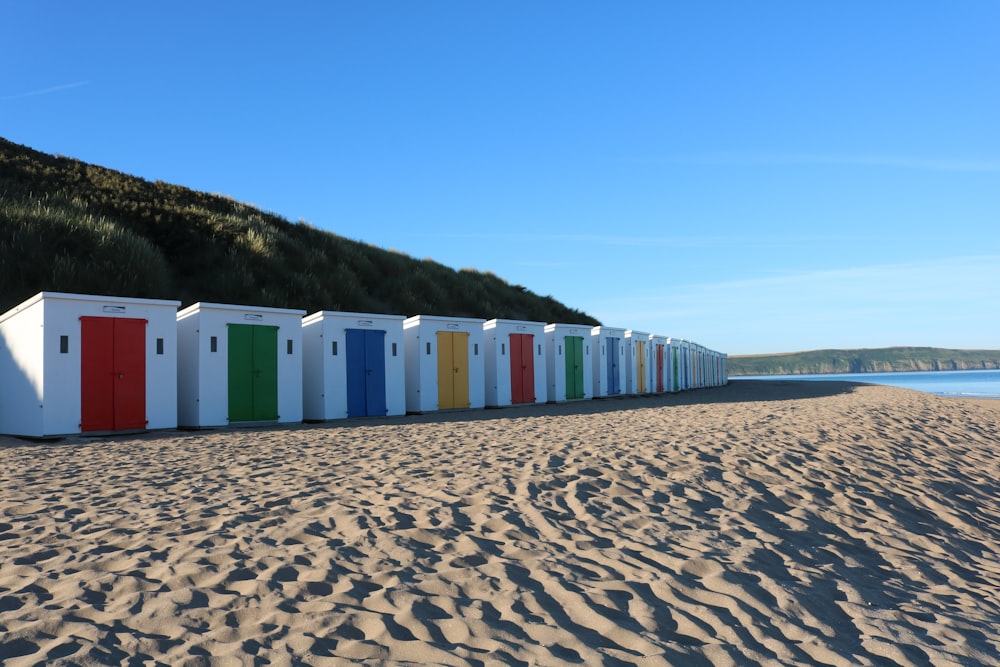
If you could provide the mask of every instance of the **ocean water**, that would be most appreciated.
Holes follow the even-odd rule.
[[[970,370],[964,371],[861,373],[798,375],[736,376],[730,379],[780,380],[832,380],[871,383],[912,389],[944,396],[975,398],[1000,399],[1000,370]]]

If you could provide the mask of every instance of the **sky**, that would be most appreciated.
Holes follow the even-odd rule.
[[[0,0],[0,136],[13,142],[139,176],[227,196],[340,235],[450,266],[486,271],[590,314],[606,325],[687,339],[731,355],[901,345],[1000,349],[1000,4],[994,0],[687,1],[407,0],[93,2]]]

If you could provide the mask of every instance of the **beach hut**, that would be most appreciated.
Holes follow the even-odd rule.
[[[542,403],[546,402],[545,323],[539,322],[499,319],[484,322],[485,405],[489,407],[503,407],[516,404]]]
[[[303,420],[320,421],[352,417],[398,415],[405,414],[405,364],[404,359],[403,316],[325,311],[312,314],[302,320],[303,388]]]
[[[417,315],[404,320],[406,408],[408,412],[420,413],[446,409],[465,408],[483,408],[485,403],[485,370],[483,345],[484,341],[483,319]]]
[[[692,342],[689,344],[690,358],[690,388],[695,389],[700,388],[700,372],[701,374],[699,347],[701,347],[696,343]]]
[[[720,356],[718,352],[712,349],[709,353],[709,358],[710,364],[709,368],[710,376],[710,386],[717,387],[721,385],[720,363]]]
[[[683,389],[688,390],[696,388],[694,376],[695,374],[694,349],[696,344],[690,341],[684,340],[682,343],[684,370],[683,381],[684,382]]]
[[[672,391],[677,392],[685,390],[686,374],[685,347],[683,339],[671,338],[669,340],[671,348],[672,360]]]
[[[625,329],[609,327],[599,325],[591,328],[591,342],[593,349],[592,357],[594,397],[605,397],[623,394],[624,388],[625,343],[624,339]]]
[[[694,344],[693,347],[694,381],[695,388],[704,388],[706,385],[705,350],[701,344]]]
[[[680,382],[678,378],[680,361],[680,353],[676,338],[669,336],[667,338],[667,344],[663,351],[666,356],[664,363],[667,368],[666,372],[667,378],[667,391],[672,392],[680,391]]]
[[[553,323],[545,326],[546,356],[547,400],[553,402],[592,398],[593,392],[593,371],[591,333],[592,326],[573,324]]]
[[[650,350],[649,351],[651,371],[651,380],[650,391],[656,393],[662,393],[669,390],[668,358],[668,350],[667,337],[654,334],[650,334],[649,339]]]
[[[681,390],[680,381],[681,372],[680,367],[680,342],[678,338],[668,337],[666,350],[667,358],[667,388],[669,392],[678,392]]]
[[[240,423],[276,422],[281,423],[301,422],[302,415],[302,310],[198,302],[177,313],[178,357],[178,384],[177,388],[178,422],[181,427],[209,427]]]
[[[651,368],[649,350],[650,346],[649,339],[650,333],[629,329],[624,332],[625,346],[625,393],[632,395],[645,394],[651,392]]]
[[[176,313],[179,301],[41,292],[0,316],[0,432],[14,435],[40,437],[85,433],[171,428],[177,425],[176,383],[177,377]]]

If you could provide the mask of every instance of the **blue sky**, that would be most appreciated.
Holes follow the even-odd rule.
[[[899,345],[1000,349],[1000,4],[993,0],[779,1],[622,2],[554,1],[104,2],[0,1],[5,38],[0,45],[0,137],[136,175],[225,195],[351,238],[453,266],[484,270],[588,312],[608,325],[685,338],[733,354]]]

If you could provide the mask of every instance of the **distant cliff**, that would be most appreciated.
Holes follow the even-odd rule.
[[[1000,369],[1000,350],[960,350],[925,347],[892,347],[875,349],[852,349],[844,350],[832,349],[769,355],[730,355],[729,362],[729,376],[754,375],[780,375],[922,371]]]

